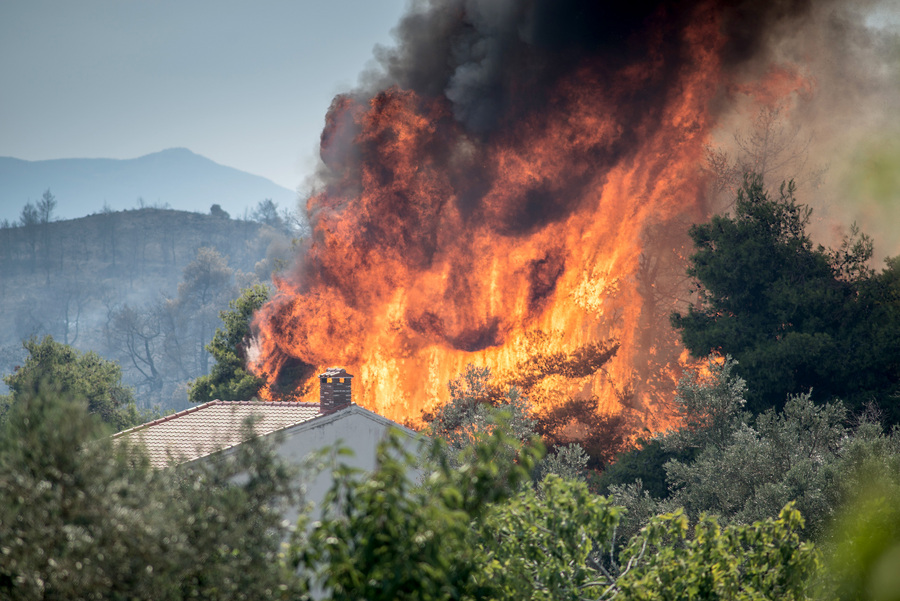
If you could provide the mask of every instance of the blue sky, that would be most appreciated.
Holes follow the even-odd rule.
[[[29,160],[83,157],[132,158],[172,147],[185,147],[212,160],[268,178],[294,190],[312,170],[326,110],[335,94],[353,87],[377,44],[392,44],[390,32],[405,8],[406,0],[78,0],[2,0],[0,10],[0,155]]]

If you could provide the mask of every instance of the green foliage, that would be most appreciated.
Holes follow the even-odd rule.
[[[705,515],[691,528],[686,516],[680,511],[655,517],[630,543],[620,559],[626,570],[617,582],[623,599],[684,600],[723,600],[744,599],[775,600],[806,599],[810,579],[816,574],[818,558],[812,544],[801,542],[798,532],[803,526],[803,519],[797,510],[788,504],[775,519],[769,519],[748,525],[720,526],[716,518]]]
[[[706,369],[686,374],[678,384],[674,402],[683,426],[649,440],[641,440],[635,449],[623,454],[601,475],[596,484],[601,494],[609,494],[628,510],[618,534],[617,542],[625,542],[656,514],[671,511],[688,503],[683,493],[675,490],[679,485],[689,488],[674,475],[682,465],[689,470],[699,466],[698,456],[707,455],[715,459],[731,441],[733,434],[750,415],[742,411],[746,386],[743,380],[734,375],[735,362],[730,358],[720,361],[710,359]],[[708,485],[712,490],[711,494],[735,489],[733,482],[723,484],[715,473],[710,481],[700,478],[700,485]],[[717,513],[721,510],[704,497],[689,507],[694,518],[703,511]],[[758,517],[772,517],[789,499],[784,499],[771,513],[764,513]],[[695,484],[695,480],[688,478],[688,484]],[[747,481],[746,474],[739,482]],[[739,471],[742,466],[732,466]]]
[[[269,289],[261,284],[243,290],[241,296],[230,302],[231,310],[219,313],[225,327],[219,328],[206,348],[216,361],[209,374],[198,378],[191,385],[188,395],[191,402],[202,403],[217,399],[222,400],[247,400],[255,396],[264,383],[263,379],[255,376],[247,370],[247,346],[251,333],[251,326],[253,315],[269,298]]]
[[[277,557],[284,531],[281,527],[281,501],[289,498],[291,473],[275,459],[271,449],[254,441],[229,458],[174,470],[154,471],[140,448],[130,448],[126,442],[98,436],[104,429],[100,422],[72,400],[43,391],[14,405],[0,441],[0,589],[5,600],[60,599],[253,599],[286,597],[294,582]]]
[[[839,512],[831,534],[834,541],[829,546],[819,592],[821,597],[843,600],[897,601],[900,597],[900,572],[897,568],[900,563],[900,469],[896,454],[887,462],[880,456],[871,457],[851,473],[857,487],[850,500]]]
[[[144,553],[152,554],[163,550],[151,546],[145,534],[159,526],[154,515],[141,515],[139,507],[145,503],[163,503],[164,499],[147,495],[153,488],[154,474],[138,465],[131,466],[126,448],[114,449],[109,440],[98,436],[104,431],[99,421],[88,416],[81,404],[42,394],[29,396],[13,406],[0,444],[0,587],[13,599],[105,598],[122,592],[119,587],[128,587],[138,595],[151,595],[153,588],[144,566],[131,564]],[[134,495],[142,486],[144,494]]]
[[[374,473],[364,478],[348,470],[337,470],[334,486],[324,503],[322,519],[312,525],[309,532],[301,525],[291,546],[294,563],[301,568],[310,580],[331,593],[331,598],[376,600],[490,598],[491,583],[474,577],[485,563],[485,553],[477,548],[476,527],[492,504],[504,502],[528,477],[540,452],[539,446],[521,447],[501,426],[466,449],[457,467],[452,467],[439,442],[434,446],[420,486],[413,483],[409,472],[418,461],[406,451],[395,433],[377,449],[378,466]],[[506,450],[511,447],[518,449],[517,460],[512,462]]]
[[[730,356],[721,361],[710,359],[706,371],[700,370],[688,371],[678,384],[674,401],[682,425],[679,429],[669,432],[662,440],[664,450],[675,452],[690,448],[701,449],[710,447],[719,448],[727,444],[732,434],[749,416],[743,410],[747,388],[745,381],[735,375],[736,362]]]
[[[525,444],[539,434],[546,440],[546,428],[541,430],[539,421],[534,418],[527,398],[523,397],[514,385],[504,390],[492,383],[490,368],[469,364],[464,372],[448,383],[451,398],[432,414],[426,416],[430,434],[445,441],[448,460],[452,463],[458,460],[460,452],[487,436],[502,422],[518,444]],[[551,472],[567,477],[582,479],[590,459],[579,444],[555,444],[551,452],[538,467],[537,475],[542,477]]]
[[[495,599],[499,600],[624,599],[803,599],[818,561],[811,544],[800,542],[799,530],[804,522],[790,504],[776,517],[750,524],[720,527],[716,519],[704,516],[692,527],[683,511],[655,518],[630,541],[621,555],[614,544],[623,510],[605,498],[592,495],[584,484],[550,475],[536,487],[524,486],[538,455],[534,448],[522,447],[515,464],[502,459],[506,448],[517,443],[501,425],[466,449],[457,469],[452,467],[437,442],[425,467],[406,452],[396,435],[378,449],[378,469],[368,477],[341,471],[319,522],[302,522],[290,546],[293,565],[306,577],[309,589],[321,590],[323,599]],[[416,485],[411,474],[416,466],[421,470]]]
[[[585,481],[588,470],[589,457],[582,447],[576,444],[558,446],[550,451],[539,466],[538,471],[539,479],[543,480],[550,474],[554,474],[566,480],[579,481]]]
[[[492,599],[572,600],[598,598],[615,587],[613,576],[599,568],[598,554],[606,549],[613,538],[622,510],[603,497],[592,495],[584,484],[565,480],[554,474],[544,479],[536,490],[530,488],[517,495],[507,503],[495,505],[481,527],[481,550],[486,552],[485,570],[478,572],[477,578],[493,588]]]
[[[754,428],[742,422],[732,433],[726,445],[705,447],[690,465],[671,460],[666,466],[668,480],[674,491],[673,500],[694,515],[709,511],[737,523],[746,523],[773,515],[787,502],[794,501],[803,514],[810,517],[810,534],[818,535],[841,498],[835,484],[841,461],[842,446],[850,434],[842,424],[846,410],[839,404],[814,405],[807,394],[790,399],[782,412],[776,413],[772,410],[759,417]]]
[[[663,452],[687,454],[669,458],[663,466],[668,496],[650,495],[642,484],[647,465],[625,465],[606,477],[607,490],[631,512],[623,523],[625,536],[654,514],[681,507],[694,519],[703,513],[716,514],[723,523],[745,524],[775,516],[790,501],[807,517],[807,535],[821,541],[835,512],[864,484],[854,477],[860,466],[877,458],[887,465],[897,466],[900,474],[900,436],[884,434],[876,416],[862,414],[854,427],[847,426],[847,411],[840,402],[816,405],[808,394],[792,396],[779,413],[772,409],[754,418],[742,411],[744,383],[732,368],[734,361],[727,359],[721,363],[711,363],[709,376],[689,375],[680,383],[677,401],[684,414],[685,428],[655,439],[657,461]]]
[[[641,478],[629,483],[609,485],[609,495],[617,504],[622,506],[624,515],[615,534],[614,544],[617,549],[623,547],[647,525],[651,519],[660,514],[682,509],[678,505],[667,497],[659,498],[652,496],[650,492],[644,488]]]
[[[711,444],[721,446],[729,440],[733,431],[748,417],[742,410],[745,404],[746,383],[734,374],[735,362],[729,357],[723,361],[709,360],[706,374],[699,371],[688,372],[679,382],[674,401],[683,427],[656,438],[640,440],[633,449],[621,454],[602,474],[595,484],[602,494],[614,493],[614,487],[627,486],[639,481],[640,497],[645,493],[656,499],[667,499],[670,494],[664,466],[670,461],[685,463],[692,462],[698,451]]]
[[[895,599],[899,532],[900,460],[895,439],[864,419],[840,445],[846,489],[866,488],[868,493],[844,509],[828,553],[827,570],[818,573],[818,554],[799,534],[804,522],[792,503],[770,518],[732,525],[704,514],[692,523],[688,513],[678,510],[654,517],[619,548],[624,510],[609,499],[592,495],[585,484],[551,475],[534,487],[530,478],[543,451],[539,442],[522,446],[503,419],[461,451],[461,458],[452,465],[438,440],[428,447],[425,462],[394,432],[377,449],[377,468],[369,475],[338,467],[333,487],[316,522],[304,515],[283,554],[282,512],[293,499],[296,472],[279,461],[271,446],[256,438],[217,460],[154,471],[142,451],[121,439],[97,437],[106,427],[82,405],[42,390],[13,405],[0,442],[0,590],[4,599],[305,599],[315,590],[318,599],[489,599],[506,600],[607,599],[805,599],[815,592],[828,599]],[[826,456],[835,435],[833,409],[798,402],[756,424],[763,436],[791,445],[799,436],[803,453]]]
[[[49,335],[40,341],[33,338],[22,343],[28,352],[26,362],[13,373],[3,378],[10,390],[9,395],[0,398],[0,404],[13,405],[37,395],[42,388],[52,389],[58,395],[81,402],[86,402],[88,411],[96,415],[116,430],[122,430],[145,421],[146,416],[137,410],[131,389],[121,384],[121,369],[117,363],[106,360],[93,352],[82,353],[72,347],[55,341]]]
[[[299,583],[283,561],[283,541],[289,536],[282,516],[286,507],[297,502],[298,467],[288,465],[277,455],[273,444],[257,439],[251,439],[238,447],[235,455],[181,467],[173,471],[169,485],[175,504],[167,510],[173,533],[178,533],[182,541],[177,570],[171,577],[179,586],[175,598],[248,599],[290,598],[289,593],[302,590]]]
[[[664,465],[670,460],[691,461],[697,450],[689,447],[678,453],[664,450],[660,438],[640,439],[633,448],[619,455],[615,462],[608,466],[594,482],[595,489],[601,494],[610,494],[614,486],[628,485],[640,480],[642,490],[657,499],[667,498],[669,494]]]
[[[491,432],[495,427],[498,414],[495,408],[502,408],[507,413],[506,422],[512,436],[521,443],[534,436],[534,421],[531,417],[531,409],[526,399],[521,396],[514,386],[503,392],[491,384],[491,372],[489,368],[468,364],[465,371],[448,383],[451,399],[429,416],[431,435],[443,439],[447,445],[451,459],[455,459],[460,452]]]
[[[681,333],[683,342],[696,358],[714,351],[732,356],[739,361],[738,373],[748,382],[747,408],[755,413],[783,406],[788,395],[811,391],[822,402],[841,398],[856,410],[874,398],[882,402],[892,422],[900,421],[900,407],[891,397],[897,392],[900,381],[900,310],[895,261],[882,274],[875,274],[867,264],[872,255],[872,241],[855,230],[838,250],[814,247],[806,231],[811,210],[795,201],[793,184],[783,185],[779,197],[771,200],[758,177],[749,176],[738,194],[734,215],[717,215],[709,222],[691,227],[690,234],[696,247],[687,273],[699,281],[700,301],[685,314],[673,314],[672,323]]]

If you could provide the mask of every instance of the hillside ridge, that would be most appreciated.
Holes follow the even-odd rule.
[[[269,198],[283,208],[295,209],[298,194],[263,177],[220,164],[186,148],[176,147],[130,159],[92,158],[67,158],[32,161],[11,157],[0,157],[0,219],[15,223],[25,203],[36,202],[48,188],[57,200],[56,216],[67,219],[81,217],[106,209],[121,210],[143,206],[167,207],[206,213],[212,204],[218,204],[232,216],[240,217],[262,200]]]
[[[258,283],[269,283],[273,272],[288,268],[296,252],[294,240],[303,234],[282,223],[277,226],[215,214],[147,207],[122,211],[106,211],[82,217],[16,227],[0,227],[0,353],[0,376],[9,375],[24,359],[23,340],[48,336],[84,351],[94,351],[121,364],[126,384],[136,387],[138,403],[145,408],[156,404],[168,409],[186,408],[186,382],[205,373],[209,359],[204,347],[220,323],[218,315],[243,288]],[[141,373],[152,356],[158,377],[149,381]],[[192,297],[192,285],[217,292]],[[200,269],[187,269],[201,261]],[[183,282],[195,280],[184,289]]]

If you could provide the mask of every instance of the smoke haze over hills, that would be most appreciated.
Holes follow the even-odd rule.
[[[233,217],[239,218],[267,197],[284,209],[295,210],[297,206],[297,194],[262,177],[219,164],[183,148],[174,148],[129,160],[80,158],[37,161],[27,161],[0,156],[0,220],[16,221],[23,206],[28,202],[37,202],[46,189],[50,189],[57,201],[55,215],[60,218],[78,218],[105,209],[120,210],[138,207],[140,198],[148,206],[168,206],[175,209],[208,213],[212,204],[218,204]]]

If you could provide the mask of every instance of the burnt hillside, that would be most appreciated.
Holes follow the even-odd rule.
[[[145,208],[126,211],[100,213],[77,219],[0,229],[0,376],[10,373],[23,359],[22,339],[52,335],[56,340],[118,360],[144,405],[180,406],[185,382],[203,373],[207,365],[204,348],[219,313],[244,285],[269,281],[272,272],[286,265],[295,234],[286,228],[212,215],[165,209]],[[207,261],[200,270],[212,273],[201,298],[192,298],[191,285],[179,287],[186,277],[185,268],[199,261]],[[163,376],[147,386],[140,369],[150,360]],[[190,326],[203,321],[209,326],[187,337]],[[131,322],[122,319],[128,309]]]
[[[230,257],[232,266],[244,270],[252,270],[254,263],[264,256],[266,241],[278,232],[263,224],[170,209],[146,208],[126,211],[100,213],[76,219],[27,226],[0,229],[0,277],[26,277],[41,274],[46,277],[83,268],[105,276],[135,278],[153,274],[165,278],[168,273],[189,263],[200,246],[209,246]]]

